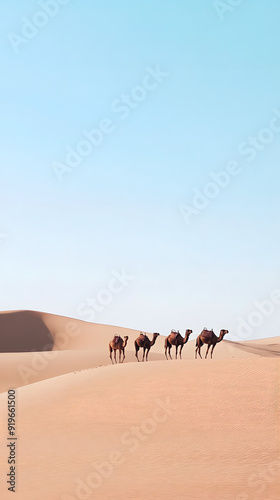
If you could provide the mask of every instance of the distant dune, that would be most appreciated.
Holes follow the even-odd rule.
[[[0,352],[19,352],[42,351],[48,351],[53,349],[53,338],[44,321],[39,313],[27,311],[14,311],[16,312],[0,313]]]
[[[14,311],[16,312],[0,313],[0,343],[2,354],[0,352],[0,393],[11,387],[18,387],[75,371],[111,364],[109,357],[108,344],[115,334],[128,335],[129,339],[126,351],[126,362],[136,362],[134,350],[134,342],[140,331],[119,327],[90,323],[66,317],[32,311]],[[234,358],[263,357],[274,357],[280,355],[280,338],[241,342],[232,342],[224,340],[215,348],[213,361],[209,359],[202,362],[211,362],[219,360]],[[150,351],[149,360],[154,361],[165,360],[164,351],[164,337],[160,336]],[[191,340],[183,347],[182,358],[194,361],[195,340]],[[202,347],[202,356],[205,352],[206,347]],[[175,357],[174,347],[171,355]],[[202,361],[196,359],[196,364]]]
[[[133,344],[139,332],[118,327],[93,324],[58,316],[28,311],[0,313],[0,344],[5,353],[0,354],[0,379],[1,383],[0,408],[0,431],[2,436],[6,436],[7,395],[3,391],[17,387],[18,483],[17,499],[22,500],[94,500],[162,500],[279,500],[280,444],[279,425],[280,337],[260,341],[240,342],[223,341],[215,349],[213,359],[194,360],[194,339],[184,346],[182,360],[166,361],[164,357],[164,337],[160,336],[151,351],[149,363],[136,363]],[[109,357],[108,344],[115,333],[129,336],[126,359],[124,364],[112,366]],[[2,441],[0,496],[5,500],[9,498],[3,473],[7,468],[6,452]]]

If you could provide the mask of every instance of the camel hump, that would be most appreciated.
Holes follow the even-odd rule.
[[[142,338],[144,340],[147,336],[147,335],[141,332],[139,336],[139,337],[142,341]]]
[[[201,336],[203,336],[205,338],[210,338],[212,337],[214,333],[213,330],[210,330],[210,331],[206,329],[205,329],[201,332]]]
[[[170,334],[171,338],[175,338],[179,335],[179,331],[172,330]]]
[[[141,332],[140,333],[140,334],[137,340],[137,342],[139,346],[139,347],[143,347],[145,344],[147,337],[148,339],[147,335]]]
[[[115,335],[113,339],[113,343],[118,344],[119,340],[120,342],[121,337],[119,335]]]

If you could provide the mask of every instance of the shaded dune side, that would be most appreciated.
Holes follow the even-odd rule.
[[[31,311],[18,311],[16,312],[0,313],[0,352],[4,353],[17,352],[47,351],[51,351],[53,349],[54,341],[51,333],[39,315]]]
[[[98,353],[100,350],[109,359],[108,344],[115,335],[119,335],[123,338],[127,334],[129,338],[129,345],[126,351],[131,360],[134,359],[134,341],[139,334],[139,330],[135,330],[127,328],[116,326],[91,323],[76,319],[37,311],[9,311],[7,312],[0,312],[0,353],[13,353],[43,351],[82,351],[93,350]],[[163,351],[163,336],[161,339],[161,358]],[[148,336],[152,339],[152,333]]]
[[[135,338],[139,335],[139,331],[121,327],[91,323],[67,317],[36,311],[31,311],[16,311],[0,312],[0,353],[17,352],[77,350],[98,349],[105,346],[107,353],[109,341],[117,334],[121,336],[128,335],[131,340]]]

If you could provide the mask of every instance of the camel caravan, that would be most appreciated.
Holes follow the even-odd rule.
[[[207,330],[205,327],[196,340],[195,359],[197,359],[197,353],[202,360],[201,352],[201,348],[205,343],[207,346],[205,360],[211,347],[212,347],[210,355],[212,359],[214,347],[215,349],[216,344],[222,341],[225,335],[230,331],[222,329],[218,338],[212,330]],[[166,337],[164,345],[166,359],[168,360],[168,356],[172,361],[171,352],[171,348],[175,346],[175,358],[177,359],[179,348],[179,358],[182,359],[181,353],[184,346],[188,341],[190,336],[194,331],[187,329],[183,338],[179,331],[172,330],[170,334]],[[148,355],[151,348],[155,343],[160,333],[153,333],[152,341],[145,333],[140,332],[140,334],[134,343],[136,357],[138,362],[140,361],[138,355],[139,350],[142,348],[143,352],[142,362],[148,361]],[[125,348],[128,342],[128,336],[125,336],[123,340],[120,335],[115,335],[113,339],[109,344],[109,353],[112,364],[117,363],[117,350],[119,353],[119,363],[123,363],[125,358]],[[114,360],[112,355],[114,352]]]

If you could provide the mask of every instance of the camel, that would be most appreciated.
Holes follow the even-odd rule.
[[[172,359],[171,354],[171,350],[172,346],[176,346],[176,360],[177,358],[178,348],[180,345],[180,349],[179,353],[180,359],[182,359],[181,354],[184,344],[187,343],[192,332],[193,331],[187,329],[185,333],[185,337],[183,338],[181,334],[177,331],[172,330],[170,334],[165,340],[165,353],[166,359],[168,359],[167,352],[168,349],[168,354],[170,358],[171,359]]]
[[[145,354],[146,352],[146,361],[148,361],[148,355],[151,348],[155,343],[157,338],[160,334],[158,333],[153,333],[153,338],[151,341],[147,336],[147,335],[141,332],[140,333],[139,337],[135,340],[135,355],[139,363],[138,353],[139,349],[143,347],[143,357],[142,361],[144,361],[145,359]]]
[[[211,355],[211,359],[212,359],[213,351],[217,343],[221,342],[226,334],[230,332],[227,330],[221,330],[218,338],[213,331],[214,330],[209,331],[205,328],[197,338],[196,343],[195,358],[197,358],[197,351],[199,355],[201,359],[202,359],[200,351],[203,344],[207,344],[208,345],[205,357],[206,360],[207,356],[207,355],[211,345],[212,345]]]
[[[124,341],[120,336],[116,335],[115,335],[113,339],[109,344],[109,348],[110,358],[113,365],[112,353],[114,350],[114,357],[115,363],[117,363],[116,356],[116,352],[119,351],[119,363],[123,363],[125,358],[125,348],[127,344],[128,338],[128,336],[124,336]],[[121,352],[123,355],[122,361],[121,358]]]

